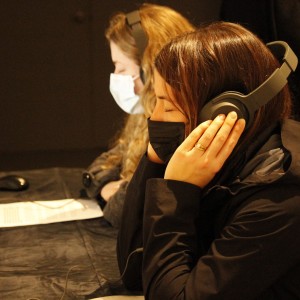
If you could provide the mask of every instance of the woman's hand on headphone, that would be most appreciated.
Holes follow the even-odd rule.
[[[231,112],[225,118],[225,115],[220,115],[213,120],[202,123],[192,131],[182,144],[177,149],[168,164],[165,173],[165,179],[175,180],[187,182],[203,188],[209,183],[220,170],[227,159],[232,152],[244,130],[245,126],[245,120],[241,119],[237,120],[237,115],[235,112]]]

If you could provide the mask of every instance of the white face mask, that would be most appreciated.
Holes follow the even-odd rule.
[[[130,75],[113,74],[113,72],[110,76],[110,91],[112,95],[116,102],[122,110],[129,114],[139,114],[144,113],[144,109],[140,101],[139,96],[135,94],[134,89],[134,80],[140,76],[133,77]]]

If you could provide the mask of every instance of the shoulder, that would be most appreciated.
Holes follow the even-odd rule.
[[[292,185],[272,184],[254,193],[242,202],[242,203],[231,215],[231,222],[235,224],[247,224],[251,230],[265,234],[277,231],[286,230],[290,230],[289,236],[292,232],[300,234],[300,186]]]

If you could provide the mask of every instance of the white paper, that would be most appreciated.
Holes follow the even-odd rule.
[[[67,221],[87,219],[95,218],[103,216],[103,213],[96,200],[76,199],[61,199],[59,200],[33,201],[19,202],[0,204],[0,227],[11,227],[31,225],[53,223]]]

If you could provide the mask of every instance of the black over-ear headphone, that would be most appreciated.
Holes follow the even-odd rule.
[[[266,104],[282,90],[287,83],[287,79],[291,72],[296,70],[298,62],[298,58],[286,42],[280,41],[277,41],[266,44],[277,58],[283,61],[281,66],[274,71],[266,81],[265,81],[253,91],[247,95],[234,91],[228,91],[221,94],[206,103],[202,109],[199,116],[199,123],[203,122],[210,119],[214,119],[218,114],[227,114],[232,111],[236,111],[238,115],[238,118],[243,118],[246,122],[246,128],[250,125],[253,119],[255,112],[261,107]]]
[[[140,57],[142,58],[143,54],[148,42],[148,40],[147,36],[142,27],[141,24],[140,14],[138,10],[136,10],[126,14],[126,18],[128,26],[131,28],[133,37],[134,39],[139,52]],[[141,67],[140,69],[140,76],[143,82],[145,81],[143,71]]]

